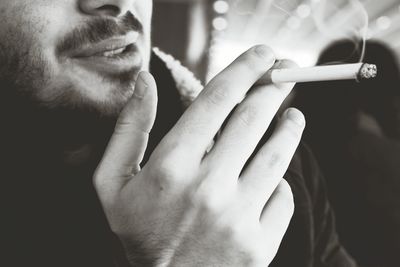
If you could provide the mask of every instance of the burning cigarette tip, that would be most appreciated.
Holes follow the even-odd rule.
[[[377,75],[377,66],[373,64],[364,63],[361,68],[359,74],[359,79],[366,79],[375,78]]]

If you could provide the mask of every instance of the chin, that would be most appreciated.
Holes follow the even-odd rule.
[[[81,110],[95,112],[100,116],[111,117],[117,117],[120,113],[129,100],[133,93],[133,90],[126,88],[122,94],[120,91],[121,87],[113,88],[109,89],[111,92],[107,98],[91,97],[84,95],[80,95],[79,99],[69,99],[73,107]],[[75,103],[79,102],[79,104]]]
[[[45,106],[55,109],[60,108],[85,112],[89,111],[96,113],[100,116],[117,117],[123,108],[132,96],[137,77],[140,71],[144,70],[148,70],[149,64],[148,60],[140,56],[136,62],[130,68],[116,69],[102,69],[93,63],[89,64],[84,62],[73,60],[57,61],[48,61],[48,67],[45,72],[47,79],[44,87],[38,88],[36,96],[38,101]]]
[[[101,77],[97,75],[86,75],[72,76],[65,75],[57,79],[41,90],[37,97],[39,102],[48,107],[54,109],[60,108],[78,111],[96,113],[100,116],[111,117],[117,117],[132,95],[138,71],[124,74],[125,78],[121,76],[119,78],[115,77]]]

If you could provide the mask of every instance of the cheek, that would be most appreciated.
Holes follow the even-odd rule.
[[[10,5],[6,8],[2,9],[2,15],[0,19],[1,24],[0,31],[1,44],[10,50],[22,55],[28,52],[38,54],[45,57],[46,44],[49,44],[48,26],[52,24],[44,14],[43,12],[40,12],[40,7],[33,5],[28,1],[24,4],[17,0],[13,5]]]
[[[58,58],[56,55],[56,46],[64,37],[68,33],[79,23],[82,19],[71,4],[66,1],[44,0],[39,0],[37,4],[27,9],[27,11],[20,14],[22,24],[18,24],[13,21],[13,24],[18,25],[20,31],[26,39],[30,40],[27,45],[38,54],[40,54],[42,60],[46,62],[49,67],[47,71],[52,73],[47,73],[48,76],[55,76],[62,72],[60,69],[60,63]]]
[[[2,23],[8,24],[8,29],[13,28],[12,32],[23,36],[30,40],[35,40],[35,46],[41,41],[44,43],[48,43],[57,31],[51,28],[62,26],[62,17],[59,11],[61,7],[55,8],[55,4],[51,5],[51,0],[45,1],[34,1],[30,0],[24,1],[20,0],[16,0],[13,4],[3,8],[3,13],[0,19]],[[1,25],[0,30],[5,28]],[[5,29],[7,31],[7,25]],[[11,32],[9,29],[8,32]]]
[[[73,4],[62,6],[63,3],[68,3],[68,1],[44,0],[30,1],[14,0],[13,5],[7,6],[7,12],[3,12],[8,16],[0,16],[0,60],[3,62],[9,62],[9,69],[16,70],[14,75],[8,78],[18,82],[17,86],[24,90],[30,90],[31,93],[40,97],[44,95],[48,96],[58,92],[55,90],[50,90],[48,85],[53,83],[63,75],[62,67],[55,53],[56,44],[70,31],[79,20],[73,9]],[[7,53],[1,53],[1,51],[7,51]],[[30,4],[34,2],[37,4]]]
[[[23,80],[21,75],[26,76],[30,73],[36,72],[41,73],[43,64],[41,64],[39,59],[44,58],[43,53],[43,48],[39,41],[41,33],[43,30],[42,24],[29,11],[31,7],[29,3],[23,4],[18,0],[6,7],[4,6],[1,7],[0,26],[0,42],[1,50],[0,57],[2,62],[6,62],[7,68],[14,73],[11,77],[18,77],[18,81]],[[20,74],[25,71],[29,73]]]

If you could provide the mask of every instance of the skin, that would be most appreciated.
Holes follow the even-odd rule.
[[[89,108],[103,115],[119,115],[114,132],[103,157],[94,175],[94,184],[112,230],[118,235],[132,266],[267,266],[274,257],[293,213],[293,197],[289,186],[282,178],[299,143],[305,123],[303,115],[293,108],[285,112],[270,140],[265,144],[246,168],[245,164],[268,127],[282,102],[291,91],[293,84],[277,86],[270,84],[253,85],[271,67],[290,67],[294,64],[286,60],[276,66],[273,52],[266,46],[253,47],[243,54],[209,83],[155,150],[143,169],[139,168],[155,118],[157,106],[157,86],[151,74],[147,72],[150,52],[150,38],[151,0],[15,0],[0,2],[0,43],[3,51],[1,81],[11,83],[17,92],[27,93],[32,100],[51,109],[61,106],[75,110]],[[83,65],[81,61],[69,57],[70,53],[59,53],[60,44],[78,28],[86,27],[95,21],[104,20],[122,21],[129,11],[141,24],[143,29],[136,43],[139,52],[134,59],[140,59],[141,64],[129,72],[111,68],[112,74],[100,68],[90,60]],[[241,101],[210,152],[209,145],[230,113]],[[102,63],[110,63],[104,57]],[[94,42],[87,47],[97,46]]]
[[[150,50],[150,24],[152,12],[152,1],[111,1],[111,5],[117,3],[113,9],[102,9],[101,7],[108,4],[107,1],[93,0],[72,1],[62,0],[53,1],[49,0],[16,0],[16,1],[0,1],[0,19],[2,26],[0,27],[1,49],[4,53],[0,55],[1,62],[7,62],[6,66],[13,66],[12,71],[2,70],[0,76],[2,81],[7,80],[18,81],[18,89],[30,93],[34,100],[50,106],[67,106],[90,107],[107,115],[117,115],[132,94],[134,83],[140,70],[148,70]],[[134,14],[135,18],[140,21],[143,30],[135,44],[139,52],[138,58],[142,63],[134,69],[128,71],[130,79],[122,79],[126,73],[118,73],[113,77],[108,77],[105,73],[94,71],[82,65],[69,51],[57,52],[57,47],[70,36],[72,32],[83,28],[96,20],[109,20],[119,23],[127,12]],[[17,73],[13,76],[8,72]]]

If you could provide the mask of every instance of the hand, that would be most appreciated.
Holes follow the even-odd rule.
[[[264,46],[257,46],[246,52],[212,80],[157,147],[144,167],[140,169],[139,165],[143,156],[156,111],[157,93],[156,84],[150,74],[142,72],[136,83],[135,93],[121,114],[107,149],[94,177],[96,188],[112,229],[122,241],[130,262],[135,266],[267,266],[274,257],[289,223],[294,207],[290,187],[282,178],[298,145],[305,124],[302,114],[294,109],[287,110],[270,139],[255,156],[243,172],[244,165],[254,151],[257,144],[265,132],[279,107],[292,88],[294,84],[253,86],[258,79],[274,65],[275,59],[271,50]],[[229,114],[240,101],[232,116],[211,151],[206,152],[209,145]],[[291,65],[289,61],[282,61],[280,67]]]

